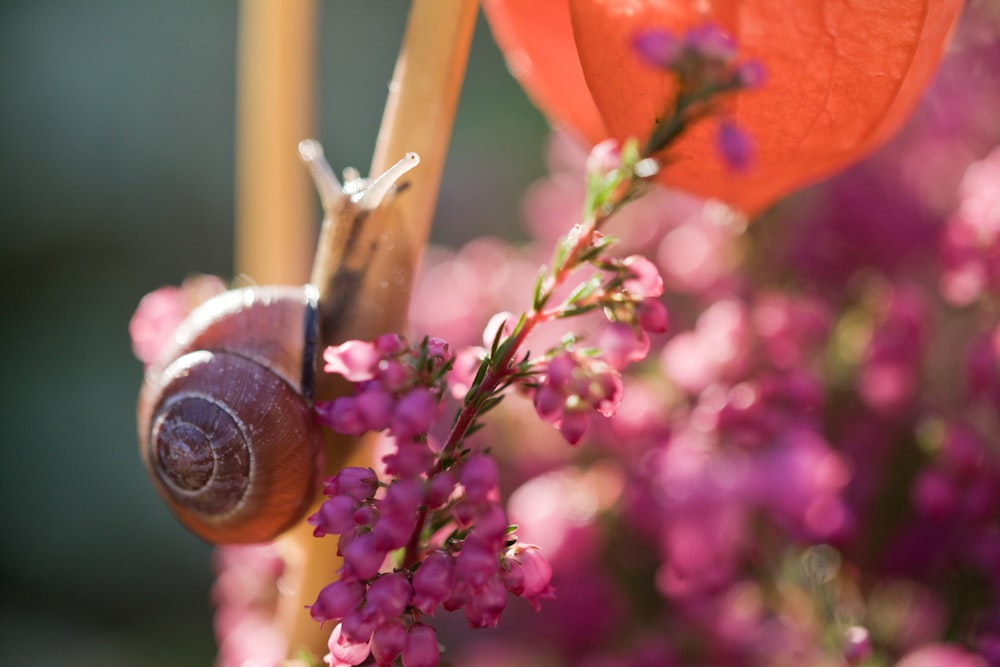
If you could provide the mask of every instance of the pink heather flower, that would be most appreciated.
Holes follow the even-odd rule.
[[[330,653],[330,660],[326,661],[333,667],[351,666],[359,665],[367,659],[370,651],[370,646],[368,642],[354,642],[348,639],[342,632],[342,624],[338,624],[332,632],[328,642],[328,649]]]
[[[657,298],[663,294],[664,286],[662,278],[655,264],[645,257],[638,255],[633,255],[625,258],[622,262],[629,276],[623,283],[623,287],[633,299],[640,300],[651,298]]]
[[[446,471],[439,473],[431,478],[426,493],[425,503],[433,510],[444,505],[449,499],[455,490],[457,483],[452,473]]]
[[[642,61],[652,66],[660,68],[669,68],[675,64],[682,51],[681,44],[674,34],[664,29],[653,28],[639,32],[633,39],[633,48]]]
[[[465,496],[471,503],[482,503],[497,491],[499,473],[496,463],[492,457],[482,454],[475,454],[467,459],[463,465],[460,474],[460,480],[465,490]]]
[[[342,629],[341,633],[343,638],[351,642],[364,643],[369,643],[377,623],[374,615],[370,613],[366,606],[354,610],[346,616],[341,623]]]
[[[371,533],[364,533],[352,540],[343,551],[345,571],[357,579],[366,580],[376,576],[385,558],[387,550],[378,548],[375,543],[375,536]]]
[[[349,496],[359,501],[364,501],[373,498],[378,488],[378,479],[374,471],[368,468],[353,466],[343,468],[334,476],[325,480],[324,494],[331,496]]]
[[[482,504],[476,514],[474,534],[485,542],[498,548],[501,546],[506,536],[509,525],[506,514],[498,502],[487,502]]]
[[[408,386],[412,381],[412,371],[398,360],[389,358],[382,361],[379,365],[376,381],[383,391],[396,393]]]
[[[447,341],[441,338],[433,337],[428,337],[427,346],[429,356],[437,359],[443,362],[448,361],[451,357],[450,345]]]
[[[406,645],[402,653],[402,662],[404,667],[438,667],[440,659],[436,633],[433,628],[421,623],[415,623],[410,628],[407,636]]]
[[[578,410],[568,410],[563,412],[561,417],[556,424],[559,431],[569,444],[574,445],[579,443],[588,430],[589,422],[587,414]]]
[[[669,318],[666,306],[657,299],[649,298],[638,303],[635,307],[636,321],[643,330],[650,333],[665,333],[668,329]]]
[[[353,396],[344,396],[331,401],[321,401],[316,403],[315,409],[318,421],[338,433],[349,435],[361,435],[368,431],[366,419],[358,410],[357,399]]]
[[[375,349],[378,355],[383,358],[396,356],[404,352],[407,348],[405,339],[400,335],[393,333],[379,335],[373,343]]]
[[[456,571],[463,580],[469,583],[473,590],[481,588],[492,577],[496,577],[498,569],[498,554],[479,538],[474,535],[471,535],[463,541],[461,550],[456,558]]]
[[[507,601],[507,591],[500,579],[495,575],[485,581],[482,587],[475,592],[466,603],[463,610],[471,626],[475,628],[492,628],[497,626]]]
[[[438,401],[432,392],[424,387],[416,387],[399,399],[390,426],[393,435],[398,439],[412,438],[427,432],[436,417],[438,408]]]
[[[536,611],[540,609],[540,600],[555,598],[555,592],[551,584],[552,568],[537,546],[526,544],[516,544],[509,557],[520,563],[524,576],[524,589],[521,594],[533,607]]]
[[[326,348],[322,354],[325,361],[324,371],[328,373],[336,373],[341,375],[351,382],[360,382],[374,379],[380,358],[378,351],[372,343],[356,340],[349,340],[338,346],[331,346]]]
[[[550,383],[546,382],[537,389],[534,395],[533,399],[536,410],[539,416],[546,421],[554,422],[560,418],[561,412],[564,405],[566,396],[560,389],[553,387]]]
[[[526,583],[526,575],[523,568],[519,562],[509,559],[505,563],[500,573],[502,581],[506,589],[514,595],[519,596],[524,592]]]
[[[354,407],[360,421],[367,431],[381,431],[388,427],[395,409],[396,401],[392,394],[382,390],[376,386],[356,395]]]
[[[379,577],[369,585],[366,597],[366,612],[373,614],[377,623],[401,617],[406,608],[409,604],[413,591],[407,578],[403,573],[393,572]]]
[[[719,153],[727,167],[734,171],[743,171],[749,168],[753,160],[754,151],[752,141],[748,134],[733,123],[727,121],[723,121],[718,124],[717,145]]]
[[[451,597],[455,583],[455,570],[453,557],[441,551],[434,551],[424,559],[412,577],[413,596],[412,601],[413,606],[422,613],[432,615],[438,604]]]
[[[601,355],[614,369],[621,370],[632,363],[640,361],[645,358],[649,350],[649,338],[641,331],[637,331],[630,325],[623,322],[612,322],[607,326],[602,328],[598,335],[597,346],[601,351]]]
[[[397,620],[381,625],[375,629],[371,643],[371,652],[380,666],[393,664],[396,658],[400,656],[406,645],[407,639],[407,631],[403,624]]]
[[[355,513],[359,505],[358,501],[348,496],[335,496],[323,502],[317,512],[309,517],[307,521],[311,525],[315,526],[314,537],[322,537],[328,534],[342,534],[356,527]]]
[[[923,646],[909,653],[896,663],[894,667],[988,667],[986,660],[955,645],[943,643],[936,643]]]
[[[340,621],[357,607],[364,597],[365,588],[363,584],[357,581],[338,580],[324,587],[320,592],[316,601],[310,608],[310,614],[313,619],[321,623],[328,621]]]
[[[408,441],[397,442],[397,450],[383,457],[386,474],[404,478],[416,477],[428,472],[435,462],[435,455],[425,442],[418,440],[410,440]]]

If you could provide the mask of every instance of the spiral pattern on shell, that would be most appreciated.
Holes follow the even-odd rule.
[[[196,311],[187,329],[181,331],[173,359],[148,373],[138,407],[140,452],[156,488],[180,521],[200,537],[214,543],[251,543],[269,541],[296,523],[311,506],[322,470],[320,429],[314,421],[312,407],[292,378],[296,364],[301,374],[302,362],[304,301],[301,290],[262,293],[239,290],[210,301]]]

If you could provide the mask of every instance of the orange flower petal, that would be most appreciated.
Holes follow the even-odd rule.
[[[607,137],[607,131],[596,107],[593,102],[581,69],[570,21],[568,0],[484,0],[483,9],[488,19],[495,39],[505,55],[509,69],[525,90],[534,104],[542,110],[552,124],[565,126],[576,132],[589,143],[596,143]]]
[[[756,163],[749,171],[737,174],[725,170],[716,154],[713,123],[701,123],[669,151],[673,162],[660,176],[663,183],[705,196],[721,197],[753,214],[795,188],[817,180],[862,157],[894,133],[910,113],[933,74],[962,5],[961,0],[886,0],[862,5],[848,0],[818,0],[789,2],[767,0],[570,0],[572,24],[585,79],[611,135],[622,140],[629,136],[647,137],[673,91],[669,74],[649,68],[637,59],[630,44],[638,30],[661,26],[677,33],[704,22],[713,21],[735,38],[742,56],[760,59],[767,69],[767,82],[761,90],[739,93],[728,108],[736,122],[751,133],[756,145]]]

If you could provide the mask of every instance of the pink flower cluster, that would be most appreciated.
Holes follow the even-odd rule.
[[[435,630],[421,620],[442,608],[447,611],[462,610],[472,627],[495,627],[506,605],[508,592],[528,600],[537,610],[540,600],[552,597],[551,569],[536,547],[517,542],[499,500],[497,464],[486,454],[431,446],[427,433],[439,411],[452,365],[448,346],[436,338],[411,349],[399,336],[383,336],[371,344],[353,341],[325,351],[326,371],[338,373],[355,383],[356,394],[317,407],[323,422],[337,431],[350,434],[387,429],[393,440],[393,450],[383,458],[384,481],[370,468],[345,468],[326,482],[324,493],[329,497],[309,520],[318,536],[339,534],[338,552],[344,559],[338,580],[323,588],[310,611],[315,621],[336,623],[329,642],[330,665],[358,665],[372,655],[378,665],[391,665],[399,657],[406,667],[438,665],[439,657]]]

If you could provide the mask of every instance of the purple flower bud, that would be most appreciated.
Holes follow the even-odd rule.
[[[471,535],[463,542],[461,550],[456,558],[456,568],[459,575],[470,584],[473,590],[479,590],[491,577],[495,577],[498,569],[498,553],[475,535]]]
[[[435,509],[446,504],[454,491],[457,483],[453,475],[449,472],[445,471],[439,473],[430,479],[426,494],[426,503],[431,509]]]
[[[374,577],[378,572],[386,556],[386,550],[378,548],[375,543],[375,539],[373,533],[365,533],[356,537],[343,550],[345,565],[350,568],[350,573],[358,579],[365,580]]]
[[[654,28],[638,32],[633,39],[632,45],[638,56],[649,65],[662,68],[669,68],[675,63],[681,52],[681,45],[675,35],[663,29]]]
[[[460,480],[465,489],[465,496],[471,503],[480,503],[485,501],[497,491],[499,472],[496,464],[492,457],[482,454],[475,454],[466,460],[460,471]]]
[[[381,431],[388,427],[395,408],[395,399],[393,395],[376,387],[355,396],[356,401],[355,408],[367,431]]]
[[[410,584],[406,576],[397,572],[381,575],[370,584],[366,596],[366,608],[371,611],[377,621],[385,621],[400,617],[409,603],[413,592]]]
[[[410,628],[407,636],[406,645],[402,653],[402,662],[404,667],[435,667],[439,665],[440,657],[435,629],[422,623],[415,623]]]
[[[497,626],[507,601],[507,590],[496,575],[487,580],[481,588],[469,599],[464,608],[464,612],[471,626],[477,628],[491,628]]]
[[[725,165],[735,171],[743,171],[749,168],[753,160],[754,151],[752,141],[747,133],[735,125],[726,121],[721,121],[718,126],[717,147]]]
[[[413,378],[413,371],[401,363],[393,359],[382,361],[378,370],[377,381],[385,391],[394,393],[399,391],[410,384]]]
[[[332,401],[320,401],[316,403],[315,408],[318,421],[338,433],[349,435],[361,435],[367,431],[367,425],[357,409],[356,398],[352,396],[338,398]]]
[[[407,631],[401,622],[394,621],[382,625],[376,628],[373,635],[371,645],[371,652],[379,665],[392,665],[396,659],[402,652],[405,647],[407,639]]]
[[[413,478],[427,473],[433,465],[435,460],[435,454],[430,449],[425,442],[412,440],[404,441],[397,439],[398,447],[396,451],[382,458],[386,466],[386,473],[402,478]]]
[[[390,514],[381,516],[375,524],[373,532],[375,546],[386,551],[397,549],[406,545],[416,525],[416,517],[412,515]]]
[[[324,371],[328,373],[336,373],[342,375],[350,382],[359,382],[373,379],[380,357],[373,344],[364,341],[350,340],[338,346],[331,346],[326,348],[322,354],[325,362]]]
[[[341,634],[342,638],[352,642],[369,644],[376,624],[374,615],[369,613],[366,608],[360,608],[353,611],[343,618],[341,625]]]
[[[451,353],[449,343],[443,339],[435,337],[428,337],[427,346],[428,353],[431,358],[435,358],[443,362],[448,361],[451,357]]]
[[[374,471],[369,468],[357,467],[347,467],[342,469],[333,477],[326,480],[324,494],[331,496],[349,496],[359,501],[367,500],[373,497],[378,487],[378,478]]]
[[[651,260],[639,255],[633,255],[626,258],[621,263],[627,271],[627,276],[623,283],[623,287],[635,300],[641,300],[649,298],[656,298],[662,295],[664,290],[663,280],[657,267]]]
[[[507,530],[510,525],[505,512],[498,502],[486,502],[480,506],[475,519],[475,535],[485,543],[499,549],[502,545],[507,534]]]
[[[310,614],[313,619],[321,623],[334,620],[338,621],[346,616],[356,608],[362,601],[365,589],[363,584],[356,581],[350,582],[339,580],[324,587],[320,592],[316,601],[310,608]]]
[[[412,601],[414,607],[422,613],[432,614],[437,605],[450,597],[455,583],[454,561],[449,554],[439,551],[435,551],[425,558],[413,575],[412,586],[414,593]]]
[[[325,501],[320,507],[318,511],[307,519],[308,524],[315,526],[314,537],[322,537],[328,534],[342,534],[356,527],[354,515],[360,503],[349,496],[336,496]]]
[[[394,333],[379,335],[373,343],[375,349],[380,357],[384,358],[398,355],[407,349],[406,340],[401,336]]]
[[[413,438],[427,432],[436,417],[438,406],[438,401],[428,388],[418,387],[405,394],[398,402],[391,423],[391,429],[394,436],[400,439]]]
[[[737,57],[737,51],[736,46],[732,38],[716,25],[712,23],[707,23],[691,29],[684,35],[684,43],[687,48],[696,52],[704,58],[726,62],[731,62]]]
[[[369,642],[353,642],[343,634],[342,624],[338,624],[332,632],[328,642],[328,649],[332,658],[337,662],[331,664],[348,665],[359,665],[367,659],[370,651]]]

